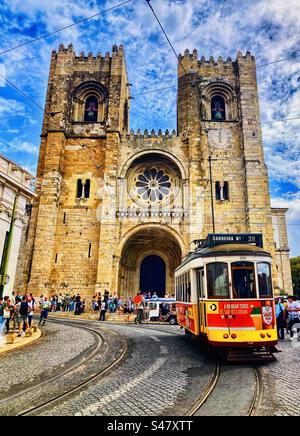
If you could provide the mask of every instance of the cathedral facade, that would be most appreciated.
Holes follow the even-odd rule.
[[[274,258],[273,273],[275,290],[288,292],[292,290],[284,210],[276,209],[276,229],[284,243],[282,247],[275,244],[274,219],[270,203],[268,175],[263,152],[255,58],[249,53],[245,55],[239,52],[236,60],[211,59],[199,58],[196,49],[191,54],[188,50],[180,58],[178,69],[178,104],[177,131],[129,131],[130,109],[130,89],[123,47],[114,46],[111,55],[76,54],[71,44],[66,48],[62,45],[52,54],[37,175],[36,198],[32,211],[31,223],[25,254],[26,259],[22,282],[30,292],[44,294],[65,292],[91,296],[106,289],[124,296],[133,296],[138,290],[174,293],[174,271],[193,247],[192,242],[206,237],[208,233],[262,233],[265,248]]]

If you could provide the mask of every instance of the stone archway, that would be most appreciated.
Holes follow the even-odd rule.
[[[119,294],[125,297],[134,296],[140,288],[141,280],[141,266],[144,260],[150,256],[156,256],[162,259],[165,264],[165,291],[170,294],[174,294],[174,276],[175,270],[181,263],[183,251],[183,247],[179,241],[179,237],[176,237],[170,230],[158,225],[143,226],[128,236],[120,249],[118,280],[118,290]],[[150,282],[148,291],[155,291],[155,289],[151,289]]]

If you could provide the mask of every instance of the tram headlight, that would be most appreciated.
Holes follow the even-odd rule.
[[[267,337],[270,338],[272,337],[271,333],[267,333]]]
[[[235,334],[231,334],[231,338],[234,339],[238,338],[237,337],[237,335]]]
[[[265,339],[263,338],[265,338],[265,334],[262,333],[260,334],[261,338]]]
[[[223,337],[224,339],[228,339],[229,337],[229,335],[228,334],[224,334]]]

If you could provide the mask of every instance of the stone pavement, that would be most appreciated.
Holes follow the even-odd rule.
[[[261,367],[261,372],[263,376],[264,394],[262,404],[258,411],[257,415],[288,416],[300,416],[300,342],[296,341],[292,343],[287,339],[280,342],[278,348],[282,352],[276,355],[278,361]]]
[[[120,416],[182,415],[198,397],[209,381],[213,373],[214,366],[207,355],[200,350],[199,345],[182,335],[178,327],[165,326],[162,330],[148,326],[114,325],[109,325],[109,329],[120,332],[130,339],[130,354],[127,360],[107,377],[84,390],[80,394],[40,414],[49,415]],[[165,329],[171,333],[166,333]]]
[[[69,362],[76,358],[84,351],[90,348],[94,343],[94,337],[88,332],[77,328],[48,323],[46,326],[41,328],[43,334],[41,339],[37,342],[27,347],[13,353],[6,354],[0,357],[0,373],[8,375],[5,377],[0,377],[0,399],[18,391],[24,388],[28,383],[32,384],[48,378],[57,371],[60,371]]]

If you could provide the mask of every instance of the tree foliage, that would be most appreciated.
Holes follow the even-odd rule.
[[[299,296],[300,296],[300,256],[292,259],[291,260],[292,280],[294,287],[294,293]]]

